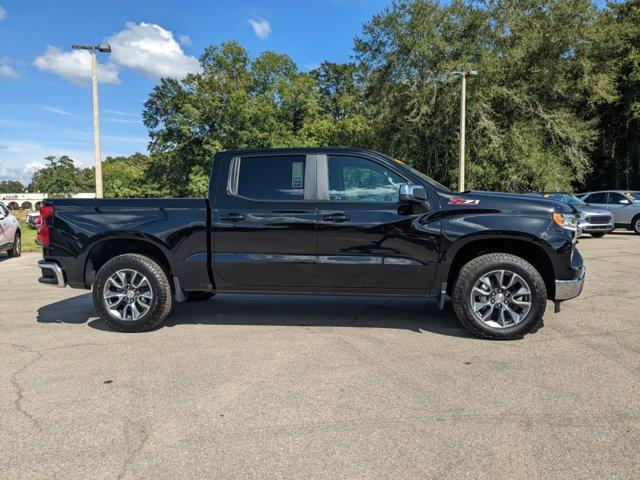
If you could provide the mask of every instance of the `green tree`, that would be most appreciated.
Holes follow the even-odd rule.
[[[468,138],[469,150],[468,185],[474,188],[522,191],[529,189],[568,189],[583,182],[591,167],[589,156],[598,132],[594,120],[583,115],[585,100],[597,104],[612,96],[610,75],[588,59],[588,46],[598,12],[589,0],[498,0],[483,2],[453,1],[445,5],[433,0],[399,1],[365,25],[363,35],[356,41],[356,58],[366,76],[368,111],[374,122],[375,138],[379,149],[405,158],[419,168],[453,186],[456,182],[459,109],[459,83],[448,73],[460,69],[478,69],[481,75],[470,81],[468,87]]]
[[[20,181],[14,180],[2,180],[0,183],[0,193],[10,193],[23,192],[25,189],[24,185]]]
[[[140,153],[136,153],[130,156],[107,157],[102,166],[103,176],[104,194],[105,198],[137,198],[162,196],[165,192],[161,191],[153,181],[149,173],[149,167],[151,163],[149,156]]]
[[[243,47],[233,42],[208,47],[199,59],[203,70],[182,80],[163,79],[150,94],[143,117],[151,136],[149,163],[145,171],[160,193],[182,196],[203,196],[213,155],[222,149],[298,146],[360,146],[373,148],[404,160],[442,182],[455,187],[457,180],[460,83],[450,72],[475,68],[481,74],[468,82],[467,139],[468,148],[467,183],[471,188],[515,191],[582,188],[586,185],[638,187],[640,172],[640,0],[610,3],[600,11],[591,0],[397,0],[366,24],[356,41],[354,63],[339,64],[325,62],[311,72],[301,72],[288,56],[268,51],[252,59]]]
[[[30,191],[45,193],[52,197],[65,197],[73,195],[82,191],[88,188],[92,188],[86,171],[92,169],[80,169],[75,166],[73,159],[65,155],[58,158],[52,156],[44,157],[48,164],[43,168],[34,173],[29,188]]]
[[[600,14],[594,29],[594,34],[589,45],[591,61],[598,65],[601,70],[612,74],[615,87],[615,94],[609,98],[607,102],[584,106],[598,122],[599,133],[593,157],[594,170],[587,183],[590,188],[614,187],[621,188],[640,188],[640,0],[629,0],[618,3],[610,2],[604,11]]]
[[[300,72],[290,57],[272,52],[265,52],[253,60],[237,42],[208,47],[201,57],[202,73],[190,75],[181,81],[164,79],[154,89],[146,103],[143,117],[150,133],[151,165],[148,173],[173,196],[202,196],[207,189],[203,179],[208,176],[213,156],[217,151],[236,148],[257,148],[362,144],[369,126],[362,113],[352,68],[325,63],[315,72]]]

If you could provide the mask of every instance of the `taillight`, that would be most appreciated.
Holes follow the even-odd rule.
[[[54,213],[54,209],[53,205],[49,204],[44,204],[44,205],[40,207],[39,211],[42,218],[45,219],[51,217]]]
[[[40,207],[40,216],[37,223],[37,234],[36,239],[39,244],[43,246],[49,246],[50,242],[50,231],[47,223],[47,219],[53,216],[54,212],[54,205],[46,204]]]

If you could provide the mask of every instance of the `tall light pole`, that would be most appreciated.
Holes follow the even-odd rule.
[[[474,77],[478,75],[478,72],[474,70],[469,70],[467,71],[454,71],[453,74],[461,78],[461,95],[460,118],[459,156],[459,174],[458,191],[461,192],[465,190],[465,163],[466,141],[466,81],[467,77]]]
[[[97,66],[96,51],[107,53],[111,53],[111,46],[108,44],[100,44],[98,45],[72,45],[72,49],[83,50],[88,50],[91,52],[92,66],[92,85],[93,107],[94,150],[95,154],[95,172],[96,194],[96,198],[103,198],[102,166],[101,157],[101,148],[100,135],[99,116],[98,93]]]

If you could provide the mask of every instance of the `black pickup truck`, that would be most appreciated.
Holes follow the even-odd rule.
[[[517,337],[539,325],[549,299],[558,303],[580,295],[586,270],[568,225],[575,218],[572,206],[552,201],[516,195],[476,192],[455,193],[400,161],[363,149],[314,148],[220,152],[214,156],[207,199],[51,199],[42,206],[38,237],[44,248],[40,283],[93,290],[93,302],[102,319],[113,328],[126,331],[148,330],[161,324],[170,313],[173,301],[208,299],[216,293],[264,293],[437,297],[441,309],[448,294],[460,322],[473,333],[484,338],[505,339]]]

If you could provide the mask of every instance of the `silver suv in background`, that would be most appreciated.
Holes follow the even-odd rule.
[[[608,209],[591,207],[574,195],[562,192],[544,192],[537,194],[529,194],[540,196],[544,198],[561,202],[573,206],[577,211],[579,215],[578,222],[578,228],[579,232],[586,233],[599,238],[615,229],[613,214]]]
[[[605,191],[585,192],[578,197],[591,207],[605,208],[611,211],[613,215],[616,228],[617,227],[627,228],[640,235],[640,202],[637,191],[621,190],[609,190]]]
[[[21,255],[21,233],[19,223],[15,216],[12,215],[7,207],[2,203],[0,203],[0,251],[6,251],[10,257],[16,257]]]

